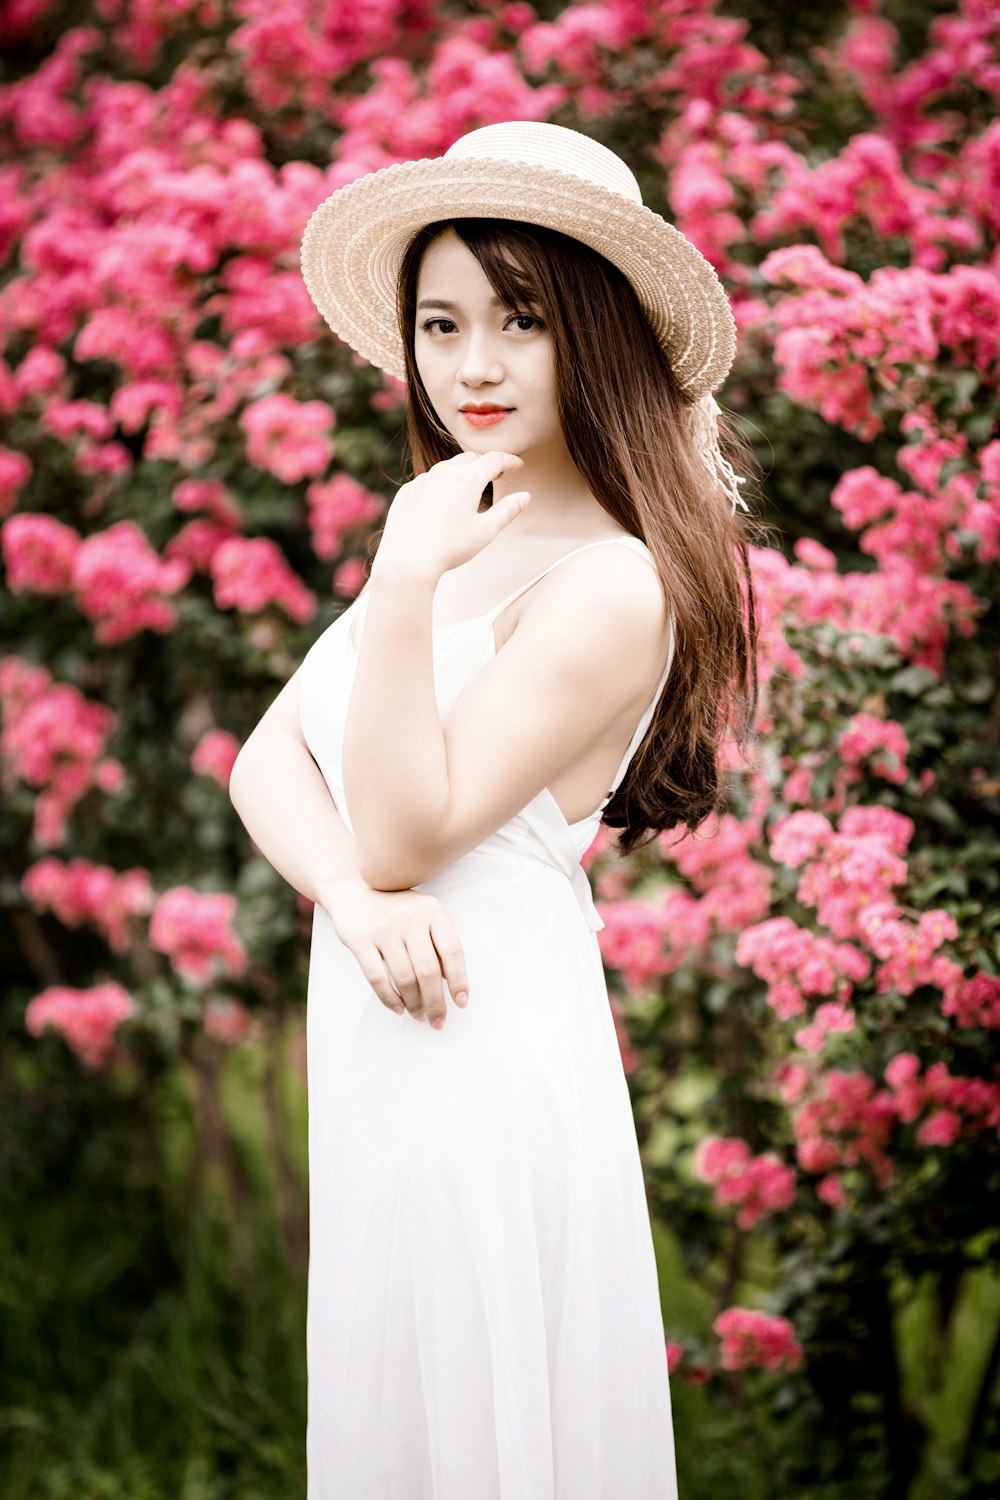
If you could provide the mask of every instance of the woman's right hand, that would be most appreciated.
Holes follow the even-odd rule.
[[[384,1005],[402,1015],[404,1009],[416,1020],[427,1020],[436,1030],[444,1026],[446,1004],[443,986],[445,980],[456,1004],[463,1007],[468,1001],[468,979],[462,947],[448,910],[436,896],[410,889],[395,891],[374,890],[358,875],[331,882],[320,894],[320,903],[330,918],[341,941],[350,949],[375,993]]]

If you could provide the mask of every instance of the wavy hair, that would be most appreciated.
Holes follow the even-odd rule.
[[[753,735],[758,699],[757,649],[758,619],[748,549],[767,529],[730,504],[695,452],[684,408],[689,406],[629,280],[613,264],[581,242],[545,227],[494,219],[457,219],[432,223],[417,233],[405,253],[398,284],[398,313],[406,360],[408,441],[414,474],[460,452],[460,446],[440,423],[421,380],[414,353],[417,281],[423,255],[436,238],[450,228],[476,258],[501,302],[512,311],[532,309],[544,320],[553,342],[558,407],[568,452],[595,497],[616,522],[650,548],[665,597],[674,611],[675,655],[650,725],[622,781],[603,812],[602,823],[621,829],[617,848],[625,856],[657,832],[683,824],[692,830],[724,802],[722,742],[731,735],[745,752]],[[752,449],[726,429],[727,444],[747,475],[753,466]]]

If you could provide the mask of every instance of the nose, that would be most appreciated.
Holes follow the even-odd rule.
[[[483,384],[498,384],[503,380],[505,372],[489,330],[473,330],[469,332],[462,351],[457,377],[460,384],[469,387],[477,387]]]

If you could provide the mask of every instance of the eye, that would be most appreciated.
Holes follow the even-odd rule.
[[[420,326],[422,331],[429,334],[436,328],[442,333],[449,333],[455,331],[456,327],[455,323],[450,319],[443,317],[436,317],[425,320]]]
[[[527,333],[536,329],[544,329],[545,325],[541,319],[535,315],[524,313],[511,314],[504,324],[505,328],[511,324],[517,325],[517,332]]]

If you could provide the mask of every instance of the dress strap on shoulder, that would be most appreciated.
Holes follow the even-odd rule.
[[[555,568],[573,556],[592,547],[618,543],[633,543],[648,556],[648,549],[640,539],[630,536],[604,538],[584,544],[559,557],[533,577],[510,593],[495,606],[486,617],[492,622],[510,604]]]

